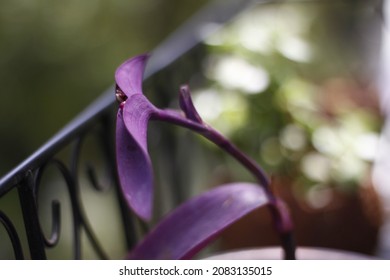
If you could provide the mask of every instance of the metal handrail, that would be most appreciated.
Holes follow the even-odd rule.
[[[16,188],[18,192],[31,259],[47,259],[45,248],[55,246],[59,238],[60,226],[60,206],[58,201],[52,201],[52,230],[51,235],[48,239],[43,232],[39,221],[37,200],[40,178],[47,165],[54,165],[60,172],[64,178],[71,202],[75,259],[81,258],[80,231],[83,229],[99,257],[103,259],[108,258],[96,238],[87,220],[80,199],[77,172],[81,144],[85,134],[95,132],[96,125],[101,124],[106,128],[109,123],[107,121],[114,109],[115,102],[113,85],[111,86],[95,101],[38,149],[13,169],[0,179],[0,199],[3,199],[8,192]],[[217,25],[224,23],[240,11],[246,8],[254,2],[273,2],[265,0],[261,1],[244,0],[240,1],[234,0],[217,0],[209,4],[157,47],[153,52],[145,73],[146,80],[173,63],[180,57],[202,41],[207,34],[205,26],[211,23]],[[24,258],[23,249],[20,244],[20,239],[12,222],[4,212],[0,211],[0,222],[5,228],[11,241],[16,259]],[[134,232],[134,226],[131,215],[122,200],[117,187],[117,195],[121,209],[122,217],[128,249],[134,245],[135,239],[131,236]],[[72,142],[76,142],[72,152],[70,168],[54,157]],[[105,153],[111,161],[115,161],[110,153],[110,142],[106,135],[100,135],[104,144]],[[112,179],[116,182],[115,165],[114,163],[111,172]]]
[[[233,0],[219,0],[213,2],[198,13],[158,46],[154,50],[145,71],[145,80],[174,62],[178,58],[204,39],[208,35],[204,27],[209,23],[220,24],[225,22],[233,16],[254,2],[271,2],[266,0],[260,1],[243,0],[239,1]],[[44,162],[53,154],[59,151],[59,149],[72,140],[74,136],[88,129],[94,121],[98,119],[112,109],[115,102],[114,95],[114,87],[112,85],[94,102],[42,146],[38,149],[30,156],[0,179],[0,197],[10,190],[15,185],[16,185],[23,179],[25,172],[32,168],[36,168]]]

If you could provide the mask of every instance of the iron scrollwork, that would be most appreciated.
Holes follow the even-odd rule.
[[[15,259],[24,259],[24,256],[19,236],[12,222],[8,217],[3,211],[0,211],[0,222],[4,227],[6,230],[12,244],[13,249],[14,253]]]
[[[100,126],[100,132],[97,137],[101,143],[100,148],[103,152],[109,176],[115,185],[116,201],[120,211],[120,217],[126,243],[124,247],[128,249],[132,248],[137,240],[135,226],[139,228],[143,226],[128,209],[119,191],[116,174],[114,153],[112,151],[114,144],[110,136],[115,135],[109,132],[113,122],[112,115],[115,102],[113,86],[104,93],[71,122],[51,138],[40,148],[32,154],[24,161],[0,179],[0,222],[5,228],[13,247],[15,258],[20,259],[26,258],[20,240],[21,235],[8,217],[2,210],[2,201],[11,190],[17,189],[19,197],[19,203],[16,207],[21,207],[30,255],[31,259],[47,259],[46,250],[57,246],[61,239],[62,223],[61,216],[63,216],[61,202],[55,199],[51,201],[51,230],[49,236],[45,235],[37,209],[41,206],[37,195],[42,191],[40,186],[42,178],[48,167],[53,167],[61,174],[70,200],[73,232],[73,258],[78,259],[82,257],[81,232],[85,233],[98,257],[103,259],[108,258],[89,223],[82,201],[80,177],[80,155],[84,138],[94,132],[96,127]],[[224,23],[251,4],[251,0],[243,1],[213,1],[192,18],[181,28],[155,49],[148,68],[145,74],[146,79],[173,64],[180,57],[187,53],[201,42],[203,37],[199,35],[207,23],[212,22],[218,24]],[[87,169],[84,177],[97,190],[103,191],[107,188],[98,179],[97,172],[91,164]],[[69,166],[57,157],[70,143],[74,143]],[[259,2],[268,2],[267,0],[263,0]]]
[[[61,160],[55,157],[51,158],[34,170],[28,170],[23,179],[18,185],[18,193],[25,226],[30,254],[31,259],[47,259],[46,249],[56,247],[60,239],[61,233],[61,202],[56,199],[51,199],[51,232],[46,236],[41,223],[42,217],[39,216],[39,211],[40,203],[39,194],[42,190],[42,179],[49,168],[53,168],[60,174],[60,178],[64,183],[70,204],[72,231],[72,249],[73,259],[82,259],[82,241],[81,234],[85,234],[98,258],[103,259],[108,259],[109,255],[105,252],[88,220],[82,201],[80,177],[83,176],[96,191],[104,192],[110,187],[105,184],[100,182],[93,164],[89,163],[81,169],[80,157],[83,146],[83,141],[88,134],[80,134],[75,141],[71,153],[71,157],[69,167]],[[127,247],[131,247],[135,242],[133,234],[134,232],[130,214],[122,200],[117,187],[118,186],[115,173],[115,161],[111,151],[112,145],[107,133],[109,121],[103,121],[96,138],[99,140],[101,149],[103,150],[105,168],[108,169],[107,175],[111,183],[107,185],[116,186],[115,190],[123,218],[122,223],[125,227]],[[20,259],[24,258],[22,247],[17,231],[10,220],[4,213],[0,211],[0,221],[5,228],[10,238],[14,250],[15,258]],[[92,134],[93,129],[87,133]]]

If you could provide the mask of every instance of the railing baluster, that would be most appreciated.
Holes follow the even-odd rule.
[[[28,171],[24,179],[18,188],[19,197],[22,210],[23,216],[31,257],[33,259],[46,259],[45,244],[44,238],[41,233],[35,194],[34,187],[35,189],[35,180],[34,175],[32,171]]]
[[[67,125],[16,167],[0,179],[0,200],[4,198],[11,190],[17,188],[31,259],[47,259],[46,248],[56,246],[60,236],[60,206],[59,201],[54,201],[52,213],[52,232],[50,237],[46,239],[39,220],[37,195],[41,177],[45,165],[52,163],[59,169],[66,182],[70,197],[72,209],[73,242],[74,258],[78,259],[82,258],[81,245],[81,233],[84,229],[95,251],[100,258],[107,258],[95,235],[85,215],[80,195],[79,183],[78,164],[82,139],[84,135],[93,134],[97,124],[102,124],[103,128],[100,137],[104,154],[108,162],[109,174],[114,183],[116,194],[120,209],[123,226],[125,233],[127,250],[131,248],[137,243],[136,228],[138,221],[128,208],[120,192],[116,171],[114,148],[114,141],[107,132],[113,123],[111,116],[114,103],[114,87],[111,87]],[[200,35],[206,23],[224,23],[247,6],[251,4],[253,0],[236,1],[232,0],[221,1],[219,0],[202,10],[155,49],[145,74],[146,79],[170,65],[195,46],[203,39]],[[13,246],[16,259],[23,259],[24,256],[18,235],[12,223],[4,213],[0,211],[0,221],[5,227]],[[75,143],[71,160],[70,167],[53,159],[71,143]],[[269,0],[257,0],[261,2],[269,2]]]

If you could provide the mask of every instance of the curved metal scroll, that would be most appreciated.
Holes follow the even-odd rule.
[[[73,250],[75,259],[81,258],[81,233],[83,229],[98,256],[103,259],[107,257],[97,239],[84,211],[80,193],[79,168],[79,157],[84,136],[91,133],[98,123],[103,125],[99,138],[102,142],[101,146],[106,157],[111,176],[116,189],[126,240],[127,249],[131,248],[136,242],[134,224],[134,217],[127,208],[124,198],[120,195],[116,175],[114,154],[112,150],[114,145],[110,136],[115,134],[106,133],[113,122],[109,117],[112,112],[114,101],[113,86],[79,115],[15,168],[0,179],[0,196],[1,200],[10,190],[17,188],[27,236],[31,259],[46,259],[46,248],[55,247],[60,240],[61,226],[61,206],[59,201],[53,199],[51,209],[51,231],[48,237],[43,232],[38,211],[39,203],[37,199],[43,174],[49,165],[58,169],[64,179],[71,203],[74,246]],[[202,40],[201,32],[208,23],[224,23],[240,11],[251,4],[253,0],[236,1],[232,0],[216,0],[197,14],[156,48],[146,70],[145,78],[149,77],[175,62],[177,58],[189,51]],[[0,212],[0,221],[5,227],[11,240],[16,258],[24,258],[18,235],[13,225],[6,215]],[[69,166],[54,157],[71,142],[75,144],[73,149]],[[90,184],[98,190],[104,190],[104,186],[98,181],[93,167],[87,167],[87,174]],[[260,2],[267,2],[270,0],[260,0]]]
[[[23,251],[22,248],[18,234],[12,222],[11,221],[4,212],[0,211],[0,223],[3,224],[3,225],[6,230],[11,241],[12,245],[14,251],[15,259],[24,259]]]
[[[80,157],[84,135],[82,135],[76,140],[72,150],[70,167],[58,159],[51,159],[44,164],[35,171],[28,172],[23,184],[19,188],[19,192],[26,228],[32,258],[37,259],[46,259],[45,248],[55,247],[59,242],[61,231],[61,203],[57,200],[52,200],[51,205],[51,232],[49,237],[45,236],[38,213],[39,204],[38,197],[41,187],[43,177],[48,167],[53,167],[60,173],[65,185],[70,201],[72,220],[73,253],[74,259],[81,259],[82,255],[81,248],[81,233],[84,231],[98,257],[102,259],[108,259],[108,255],[104,251],[89,222],[86,214],[84,210],[80,190],[80,177],[79,171]],[[106,157],[104,161],[109,169],[110,179],[115,181],[112,185],[116,185],[115,164],[109,154],[108,139],[101,133],[97,139],[102,140],[101,146]],[[108,189],[104,186],[98,180],[95,172],[93,166],[89,165],[86,169],[86,177],[90,184],[98,191],[104,191]],[[128,246],[134,244],[135,240],[131,240],[131,236],[127,236]],[[121,208],[123,213],[129,212],[125,208]],[[118,197],[120,199],[119,191],[117,191]],[[125,219],[129,222],[129,216]],[[132,228],[130,231],[135,232]],[[103,127],[102,131],[106,130]]]

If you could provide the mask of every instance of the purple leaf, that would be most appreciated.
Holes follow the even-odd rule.
[[[151,214],[153,191],[152,187],[153,183],[152,169],[151,162],[146,149],[146,134],[147,122],[149,117],[146,113],[142,118],[133,119],[133,114],[124,112],[120,109],[117,116],[116,137],[116,148],[118,173],[121,187],[124,195],[129,206],[143,219],[150,219]],[[124,122],[123,113],[125,113],[126,118],[130,123],[130,129],[127,128]],[[131,109],[132,106],[125,106]]]
[[[132,208],[136,214],[146,221],[151,218],[153,198],[153,176],[151,161],[147,149],[147,131],[149,119],[157,109],[146,99],[142,92],[142,86],[143,74],[148,55],[141,55],[128,60],[121,65],[116,71],[115,76],[117,87],[116,96],[121,105],[117,115],[116,144],[117,163],[119,179],[122,191],[130,208]]]
[[[151,116],[156,110],[142,94],[136,94],[127,99],[123,110],[119,110],[117,118],[116,145],[117,162],[119,179],[122,190],[128,204],[138,216],[145,220],[151,219],[153,199],[153,174],[151,161],[147,149],[147,134],[148,122]]]
[[[129,259],[188,259],[192,257],[222,232],[225,228],[252,211],[269,203],[267,196],[262,188],[257,185],[249,183],[233,183],[217,187],[199,196],[188,201],[177,208],[153,229],[128,256]]]
[[[216,131],[202,121],[191,100],[189,88],[185,86],[180,89],[180,106],[183,112],[166,109],[159,109],[149,102],[142,92],[142,81],[147,55],[142,55],[128,60],[119,67],[115,75],[117,85],[116,96],[120,104],[117,120],[116,142],[117,146],[117,167],[121,188],[128,204],[138,216],[145,220],[149,220],[152,212],[153,190],[153,178],[152,165],[147,149],[147,127],[150,119],[172,123],[189,129],[202,135],[233,156],[250,171],[258,179],[260,186],[249,184],[236,184],[220,187],[201,196],[182,206],[158,226],[134,251],[129,257],[134,258],[154,259],[169,258],[190,258],[226,227],[247,213],[266,204],[271,204],[270,209],[281,238],[283,247],[286,253],[286,258],[294,258],[294,245],[291,238],[292,226],[288,211],[284,204],[274,197],[270,188],[269,181],[264,171],[252,160],[240,151],[229,141]]]
[[[191,120],[201,124],[203,122],[197,111],[194,106],[191,98],[190,91],[188,85],[182,85],[180,89],[180,93],[179,98],[180,96],[179,102],[180,100],[180,106],[187,118]]]
[[[144,55],[140,55],[127,60],[117,68],[115,75],[115,80],[117,85],[123,92],[128,98],[135,94],[142,94],[142,86],[144,70],[149,55],[145,54]]]

